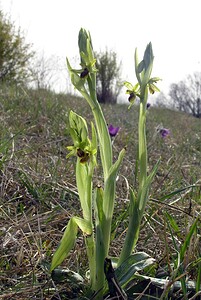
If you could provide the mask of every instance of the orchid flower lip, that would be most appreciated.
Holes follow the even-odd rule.
[[[130,95],[128,99],[129,102],[131,102],[131,100],[135,99],[135,95],[132,91],[132,93],[130,93]]]
[[[86,66],[82,72],[81,71],[80,78],[85,78],[89,73],[88,67],[87,69]]]
[[[108,127],[108,130],[111,137],[115,137],[117,134],[120,128],[121,127],[114,127],[114,126],[110,124]]]

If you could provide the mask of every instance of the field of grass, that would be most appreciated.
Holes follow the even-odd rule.
[[[60,280],[49,277],[48,268],[53,254],[62,236],[63,231],[70,217],[81,213],[75,182],[74,158],[66,159],[67,151],[66,147],[72,144],[68,127],[68,114],[71,109],[85,117],[90,121],[92,117],[89,108],[83,99],[61,94],[56,94],[46,91],[35,91],[13,88],[1,88],[0,93],[0,252],[0,299],[83,299],[79,288],[76,283],[69,281],[69,273],[61,276]],[[199,260],[201,253],[201,119],[197,119],[189,115],[162,108],[151,107],[148,112],[147,121],[147,133],[149,164],[150,170],[161,157],[161,162],[151,190],[151,195],[142,224],[136,251],[144,251],[157,260],[157,273],[162,272],[164,278],[171,276],[174,268],[172,264],[177,251],[183,244],[195,217],[199,217],[196,229],[189,243],[183,259],[183,271],[190,280],[197,282],[198,274],[201,279],[201,264]],[[102,107],[107,123],[116,126],[120,126],[120,130],[113,143],[115,158],[122,148],[127,147],[126,155],[118,177],[115,213],[113,224],[111,255],[118,255],[124,238],[127,225],[128,197],[128,184],[134,185],[137,189],[137,182],[135,178],[135,169],[137,141],[138,106],[128,110],[127,105],[106,105]],[[79,273],[84,277],[88,267],[83,240],[81,234],[71,254],[63,264],[63,268]],[[161,138],[159,131],[160,127],[168,128],[171,132],[167,138]],[[97,166],[95,184],[102,181],[102,170]],[[171,299],[183,299],[174,295]]]

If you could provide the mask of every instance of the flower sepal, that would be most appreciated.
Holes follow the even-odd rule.
[[[152,95],[153,94],[156,92],[160,92],[160,89],[156,86],[155,82],[156,83],[161,80],[159,77],[154,77],[152,78],[148,81],[148,85],[149,91]]]
[[[79,159],[81,163],[85,163],[89,161],[91,159],[92,163],[93,161],[94,166],[96,165],[97,143],[97,137],[94,125],[91,122],[92,137],[90,141],[89,137],[87,124],[84,118],[72,111],[71,110],[69,116],[70,130],[70,134],[72,138],[74,145],[72,146],[68,146],[67,149],[71,152],[67,155],[67,159],[68,158],[72,156],[77,156]]]
[[[127,88],[126,93],[127,94],[129,94],[128,100],[130,103],[129,108],[134,104],[137,97],[140,97],[140,87],[139,83],[135,84],[134,86],[129,82],[125,81],[127,82],[124,82],[125,87]]]
[[[85,79],[84,81],[82,77],[81,79],[81,73],[85,70],[82,68],[83,69],[79,69],[77,70],[72,68],[69,62],[68,58],[66,58],[67,65],[71,80],[72,83],[76,89],[82,93],[87,93],[87,91],[85,87]]]

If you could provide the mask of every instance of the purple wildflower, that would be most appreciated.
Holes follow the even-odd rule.
[[[108,127],[109,133],[111,137],[115,137],[117,134],[120,128],[121,127],[113,127],[113,125],[109,125]]]
[[[161,127],[160,132],[162,138],[166,138],[170,133],[170,130],[166,128],[162,128]]]

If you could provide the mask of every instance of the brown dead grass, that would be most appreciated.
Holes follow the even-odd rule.
[[[81,292],[77,286],[73,286],[66,280],[55,283],[47,271],[53,254],[62,236],[62,232],[71,216],[81,214],[78,197],[76,193],[73,159],[66,162],[66,146],[71,144],[66,126],[67,118],[66,112],[73,107],[78,113],[82,112],[90,118],[91,116],[87,109],[80,106],[75,98],[65,98],[62,94],[58,100],[53,94],[53,100],[49,101],[48,94],[44,96],[35,95],[34,107],[30,108],[30,102],[26,109],[22,99],[15,109],[6,108],[4,103],[1,118],[4,128],[1,134],[2,139],[10,139],[11,133],[15,137],[9,142],[7,150],[3,149],[1,156],[2,163],[0,171],[0,249],[1,253],[0,264],[0,299],[74,299],[78,293],[82,299]],[[168,265],[171,258],[170,252],[174,250],[164,217],[164,213],[168,211],[180,224],[181,232],[178,236],[178,246],[182,243],[190,225],[196,215],[200,214],[201,197],[200,184],[200,172],[201,150],[198,142],[200,138],[200,121],[185,115],[174,112],[153,109],[149,114],[147,131],[150,157],[149,162],[151,169],[159,157],[163,158],[151,192],[151,200],[144,218],[136,251],[145,251],[153,257],[162,265]],[[114,143],[114,156],[117,157],[118,153],[122,147],[127,146],[127,155],[122,166],[118,182],[114,223],[118,224],[114,234],[115,238],[111,246],[111,255],[118,255],[126,232],[127,221],[124,217],[119,224],[118,216],[128,209],[128,184],[138,184],[133,179],[136,154],[137,118],[137,113],[130,111],[124,106],[103,106],[108,124],[121,125],[121,129]],[[79,236],[76,245],[68,259],[63,266],[80,273],[83,277],[87,268],[87,264],[83,238]],[[176,195],[167,201],[161,202],[160,198],[174,189],[197,183],[196,189],[189,189]],[[195,258],[200,247],[200,235],[192,241],[186,260],[186,265]],[[163,120],[164,127],[170,126],[171,136],[165,141],[155,134],[155,128]],[[101,180],[99,172],[97,172],[97,181]],[[192,276],[194,271],[190,270],[188,275]],[[57,106],[50,109],[51,103]],[[41,109],[38,108],[40,97]],[[50,103],[47,107],[47,98]]]

